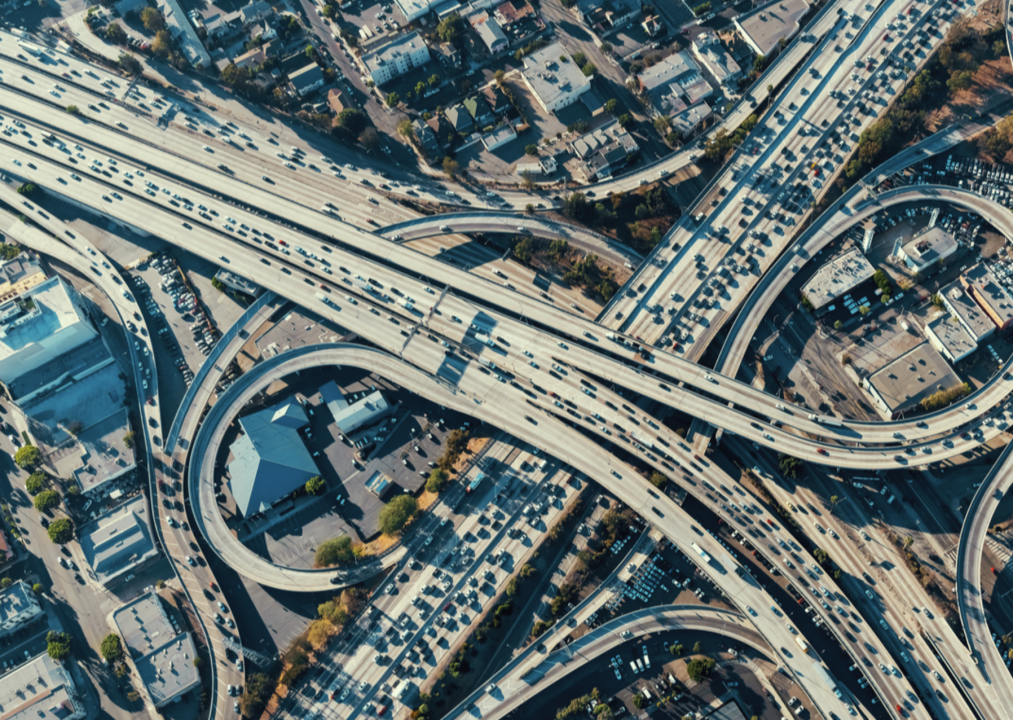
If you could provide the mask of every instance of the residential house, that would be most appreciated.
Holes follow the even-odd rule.
[[[640,23],[648,37],[655,38],[660,37],[666,34],[667,29],[664,23],[655,15],[650,15]]]
[[[251,40],[255,40],[259,38],[262,40],[267,41],[277,38],[277,32],[273,26],[265,20],[251,25],[249,29],[249,36]]]
[[[340,89],[334,88],[327,92],[327,103],[331,111],[336,115],[340,114],[345,108],[343,93]]]
[[[455,131],[460,135],[464,136],[470,134],[474,127],[474,122],[472,116],[462,104],[458,104],[447,109],[445,113],[447,120]]]
[[[460,68],[462,64],[460,51],[453,45],[449,43],[440,43],[431,48],[435,52],[438,59],[441,64],[449,69]]]
[[[488,105],[490,110],[494,115],[499,116],[504,114],[510,110],[512,106],[506,94],[496,84],[482,90],[480,94],[484,99]]]
[[[570,142],[571,150],[582,161],[578,171],[583,174],[586,182],[593,182],[613,176],[627,166],[639,153],[639,147],[633,137],[615,121]]]
[[[438,115],[425,121],[436,137],[439,146],[445,150],[450,148],[452,144],[452,138],[455,133],[454,129],[446,118],[442,115]]]
[[[705,102],[700,102],[670,116],[670,125],[671,129],[680,134],[684,139],[690,136],[708,119],[713,115],[711,107]]]
[[[494,122],[495,117],[488,105],[482,96],[478,95],[466,99],[461,103],[467,110],[473,119],[477,127],[482,128]]]
[[[315,63],[310,63],[294,73],[289,74],[289,79],[296,93],[302,97],[318,89],[324,85],[327,80],[321,67]]]
[[[495,7],[494,16],[501,27],[508,28],[516,23],[521,21],[526,17],[535,15],[535,11],[528,2],[521,2],[521,0],[510,0]]]
[[[412,124],[412,127],[417,143],[424,153],[431,155],[436,153],[440,148],[440,144],[435,132],[427,123],[419,119],[415,119]]]
[[[574,5],[573,10],[581,22],[601,36],[605,36],[628,25],[642,14],[642,10],[640,0],[584,0]]]
[[[254,23],[262,21],[270,17],[274,13],[273,9],[269,3],[262,0],[257,0],[243,7],[238,11],[244,26],[248,26]]]
[[[488,18],[483,22],[479,23],[474,29],[486,46],[491,54],[496,54],[504,51],[510,46],[506,35],[494,18]]]
[[[260,67],[266,60],[267,56],[263,49],[258,47],[251,50],[235,58],[234,63],[238,69],[254,69]]]

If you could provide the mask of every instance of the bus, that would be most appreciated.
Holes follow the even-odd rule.
[[[475,478],[468,486],[466,492],[470,493],[471,492],[478,488],[484,479],[484,472],[479,472]]]
[[[808,652],[808,646],[805,640],[800,636],[795,636],[795,641],[804,654]]]
[[[706,562],[710,562],[711,560],[710,556],[704,551],[695,543],[691,543],[691,546],[696,553]]]

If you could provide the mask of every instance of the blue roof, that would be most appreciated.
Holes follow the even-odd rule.
[[[308,423],[303,407],[294,401],[281,406],[266,409],[240,419],[244,434],[235,441],[231,448],[234,459],[228,466],[231,479],[229,483],[239,511],[246,517],[262,512],[279,500],[304,485],[307,480],[320,473],[297,430]]]

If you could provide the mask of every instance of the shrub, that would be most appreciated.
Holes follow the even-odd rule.
[[[325,492],[327,488],[326,483],[320,476],[314,476],[307,481],[305,485],[305,489],[308,494],[315,495],[319,495]]]
[[[124,445],[127,449],[133,449],[135,442],[135,435],[134,431],[128,431],[122,438]]]
[[[318,546],[315,555],[315,562],[317,566],[325,567],[352,562],[354,559],[354,554],[352,548],[352,541],[349,536],[346,535],[325,541]]]
[[[384,506],[379,515],[379,524],[381,532],[388,535],[393,535],[400,532],[414,515],[417,509],[417,504],[415,499],[409,495],[401,495],[396,497]]]

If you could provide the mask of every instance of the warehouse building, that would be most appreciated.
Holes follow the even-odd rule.
[[[298,431],[309,423],[304,408],[294,399],[279,406],[266,409],[239,419],[243,433],[231,446],[232,460],[228,466],[230,488],[240,513],[246,518],[263,512],[301,487],[311,478],[320,474]]]
[[[803,287],[803,294],[813,306],[815,314],[819,316],[831,310],[834,301],[873,277],[875,270],[858,248],[853,248],[822,265]]]
[[[0,688],[0,706],[3,710],[2,720],[82,720],[88,714],[83,698],[75,686],[70,673],[63,664],[43,653],[4,675]]]
[[[1010,295],[1002,286],[988,267],[982,263],[978,263],[967,270],[960,276],[960,281],[965,290],[974,300],[999,330],[1004,330],[1013,324],[1013,299]]]
[[[387,400],[381,391],[375,389],[374,385],[369,392],[354,393],[351,402],[340,390],[333,381],[320,388],[321,401],[327,405],[338,428],[344,434],[349,434],[378,422],[392,413],[394,408]]]
[[[85,558],[99,582],[107,588],[134,572],[145,563],[160,556],[153,542],[153,530],[148,521],[147,501],[143,493],[99,517],[95,521],[81,527],[79,531],[80,543]]]
[[[996,326],[977,303],[968,295],[959,279],[940,289],[939,294],[945,307],[949,312],[966,330],[977,345],[995,333]]]
[[[927,323],[925,327],[925,334],[932,346],[939,352],[952,364],[956,363],[970,355],[977,349],[978,345],[959,321],[947,312]]]
[[[938,392],[952,389],[962,382],[939,353],[927,342],[922,342],[911,350],[881,368],[863,380],[863,385],[874,400],[878,411],[884,420],[896,419],[905,413],[917,408],[921,401]]]

